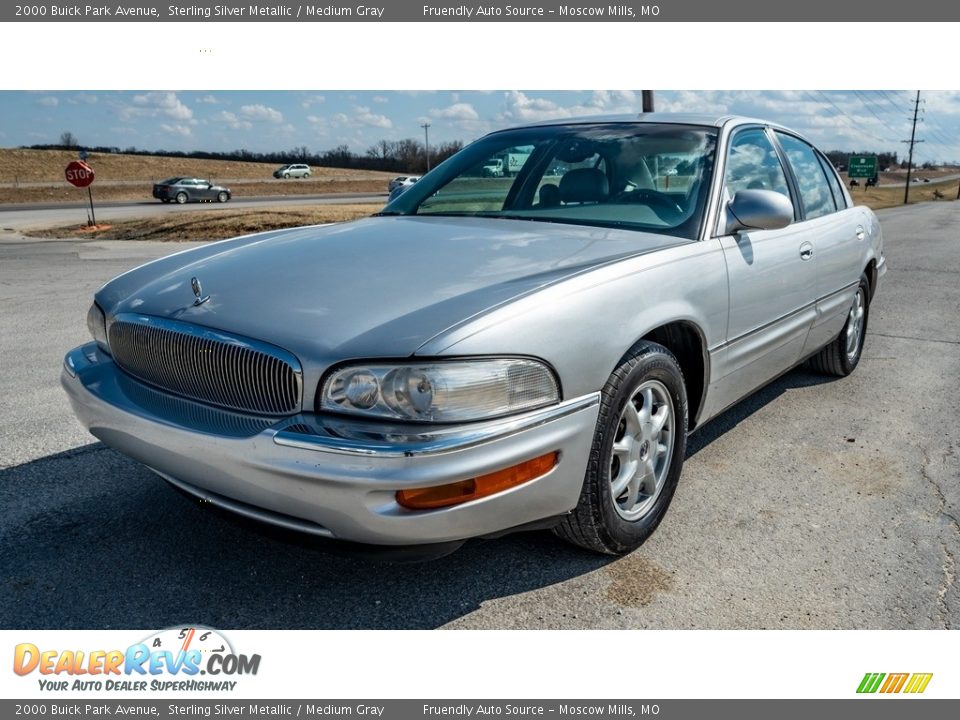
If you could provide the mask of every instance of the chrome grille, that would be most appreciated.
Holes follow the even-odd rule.
[[[276,347],[182,322],[139,315],[121,314],[109,326],[109,344],[114,360],[127,373],[147,383],[180,396],[236,410],[274,416],[291,414],[300,411],[302,376],[299,363],[294,356]]]

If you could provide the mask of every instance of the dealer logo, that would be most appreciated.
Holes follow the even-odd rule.
[[[167,690],[192,691],[229,691],[236,688],[236,676],[256,675],[260,667],[261,655],[237,653],[228,639],[217,630],[200,626],[182,626],[159,631],[123,649],[43,649],[29,642],[16,645],[14,649],[14,674],[24,677],[36,674],[40,689],[45,691],[108,690],[126,691]]]

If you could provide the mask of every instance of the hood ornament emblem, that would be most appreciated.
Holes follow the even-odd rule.
[[[192,277],[190,282],[192,290],[196,298],[193,304],[194,306],[198,306],[209,300],[210,296],[208,295],[204,296],[203,293],[202,286],[198,278],[196,276]]]

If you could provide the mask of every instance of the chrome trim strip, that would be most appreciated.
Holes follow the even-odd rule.
[[[257,521],[292,530],[327,538],[335,538],[334,533],[321,525],[282,514],[261,509],[199,488],[179,480],[155,469],[149,468],[155,473],[165,480],[169,484],[198,499],[234,513]]]
[[[491,442],[535,428],[599,404],[601,393],[597,392],[553,406],[519,416],[480,424],[449,426],[425,432],[419,429],[398,438],[397,426],[391,426],[392,432],[367,433],[363,439],[355,439],[329,434],[315,435],[281,429],[273,437],[274,443],[283,446],[320,452],[373,457],[411,457],[435,455],[454,452]],[[295,419],[288,427],[298,424]]]
[[[815,300],[762,325],[717,345],[709,349],[709,352],[715,352],[741,341],[755,334],[766,330],[775,325],[785,321],[801,313],[806,311],[827,299],[841,293],[849,290],[858,285],[860,281],[857,281],[820,297]]]

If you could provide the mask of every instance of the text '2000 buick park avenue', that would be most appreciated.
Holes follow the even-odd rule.
[[[345,224],[288,229],[231,239],[172,255],[125,273],[98,290],[87,319],[94,341],[68,353],[62,379],[78,417],[98,439],[153,469],[174,486],[226,509],[269,523],[332,538],[381,545],[443,548],[521,528],[550,527],[571,542],[604,553],[625,553],[639,546],[660,524],[678,485],[689,432],[805,359],[825,374],[848,375],[860,360],[871,300],[885,271],[880,226],[871,210],[855,206],[828,160],[801,136],[774,124],[743,118],[647,114],[557,121],[491,133],[442,163],[373,217]]]

